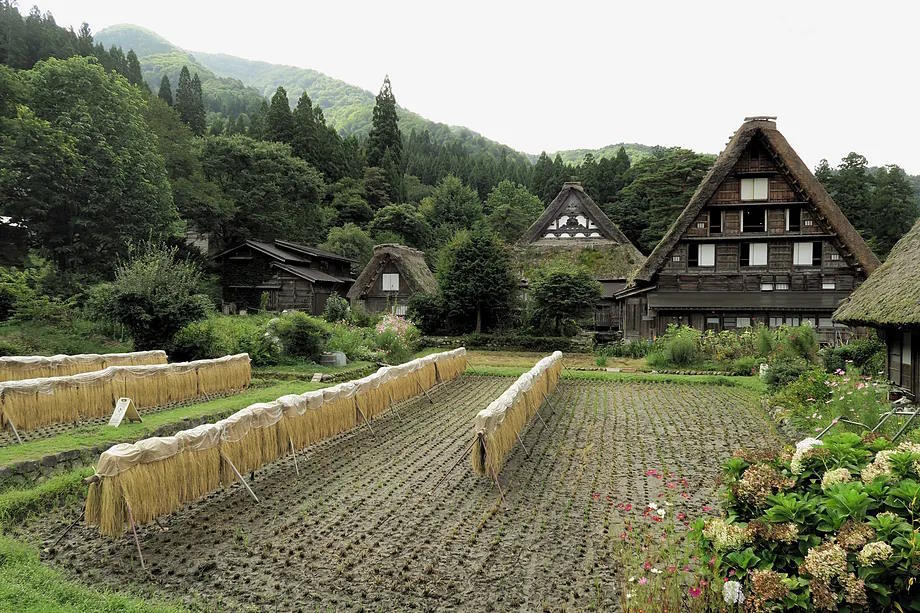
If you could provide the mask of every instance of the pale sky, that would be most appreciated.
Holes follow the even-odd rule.
[[[321,2],[158,0],[41,0],[39,9],[50,10],[61,26],[88,22],[94,31],[122,22],[148,27],[180,47],[311,68],[376,93],[385,74],[390,74],[398,104],[433,120],[470,128],[492,139],[527,152],[599,147],[619,141],[681,146],[717,154],[746,115],[778,115],[778,127],[812,169],[822,157],[835,163],[849,151],[861,152],[874,165],[897,163],[913,174],[920,173],[920,129],[917,122],[920,3],[876,1],[664,2],[501,1],[420,2],[327,0]],[[32,2],[20,0],[23,13]]]

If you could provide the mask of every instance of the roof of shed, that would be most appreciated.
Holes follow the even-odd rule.
[[[375,246],[373,256],[360,274],[346,296],[350,299],[359,299],[364,295],[374,282],[387,262],[393,262],[412,291],[423,293],[436,293],[438,289],[437,281],[424,259],[424,252],[403,245],[387,243]]]

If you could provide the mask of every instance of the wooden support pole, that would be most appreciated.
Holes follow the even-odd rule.
[[[530,453],[526,447],[519,433],[516,433],[516,436],[519,443],[524,450],[526,457],[528,458],[530,457]]]
[[[126,506],[128,511],[130,524],[139,557],[141,564],[143,570],[146,570],[145,562],[143,556],[139,540],[136,529],[136,525],[134,520],[133,513],[130,506],[126,501]]]
[[[495,485],[498,489],[500,493],[501,501],[503,502],[505,501],[505,497],[499,481],[497,472],[493,470],[492,473],[493,480]]]
[[[256,503],[260,502],[258,498],[240,473],[232,462],[226,456],[223,452],[220,452],[220,455],[224,461],[226,461],[241,483],[249,493]]]
[[[289,440],[290,446],[294,461],[295,468],[295,472],[298,477],[300,476],[298,463],[297,456],[291,436],[289,434]]]
[[[60,542],[73,528],[84,516],[85,512],[85,508],[78,516],[52,544],[47,548],[45,550],[46,553],[54,549]]]
[[[365,425],[367,426],[371,433],[371,434],[375,436],[375,434],[371,426],[367,417],[361,409],[357,402],[355,402],[355,405],[357,410],[361,415],[364,420]]]
[[[6,418],[7,422],[10,426],[19,444],[22,444],[23,442],[12,420],[10,420],[8,416]]]
[[[421,383],[417,379],[417,385],[420,391],[425,395],[428,400],[430,404],[434,404],[432,399],[426,390],[422,387]]]
[[[458,459],[442,477],[438,481],[431,489],[428,493],[429,497],[434,491],[447,477],[463,460],[470,452],[475,444],[478,442],[478,438],[474,438],[472,442]]]

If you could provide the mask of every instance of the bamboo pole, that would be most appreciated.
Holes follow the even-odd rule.
[[[431,489],[428,494],[429,496],[433,494],[434,491],[465,458],[469,454],[473,447],[478,441],[478,438],[474,438],[472,442],[458,459],[442,477],[438,481]]]
[[[139,557],[141,564],[143,570],[146,570],[145,562],[143,556],[139,540],[137,533],[133,514],[130,505],[125,501],[129,516],[130,524]]]
[[[220,452],[220,455],[227,463],[235,474],[238,479],[246,489],[255,501],[256,503],[260,502],[258,498],[253,491],[244,478],[235,466],[223,452]]]
[[[300,476],[297,458],[297,456],[293,442],[293,441],[289,434],[289,438],[290,448],[293,456],[294,462],[296,475],[299,477]]]
[[[371,426],[367,417],[364,413],[360,408],[356,402],[355,404],[356,408],[363,418],[365,424],[368,428],[370,430],[371,434],[375,436],[375,434],[372,427]]]
[[[6,416],[6,420],[9,424],[19,444],[23,444],[23,442],[13,422],[9,417],[10,416]]]

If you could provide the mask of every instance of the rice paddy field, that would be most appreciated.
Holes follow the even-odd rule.
[[[619,607],[622,566],[616,541],[629,507],[643,507],[678,479],[683,485],[678,507],[696,515],[717,505],[717,478],[721,461],[739,447],[775,445],[777,437],[754,392],[741,385],[563,378],[539,418],[531,422],[499,475],[499,486],[471,470],[469,454],[474,416],[510,384],[511,378],[468,375],[390,411],[372,422],[304,450],[295,463],[290,456],[246,476],[261,502],[256,503],[238,483],[137,530],[148,571],[142,571],[131,533],[112,539],[79,524],[54,549],[41,553],[42,564],[73,583],[184,609],[209,611],[392,610],[615,610]],[[83,509],[76,499],[9,528],[11,535],[40,551],[45,549]]]

